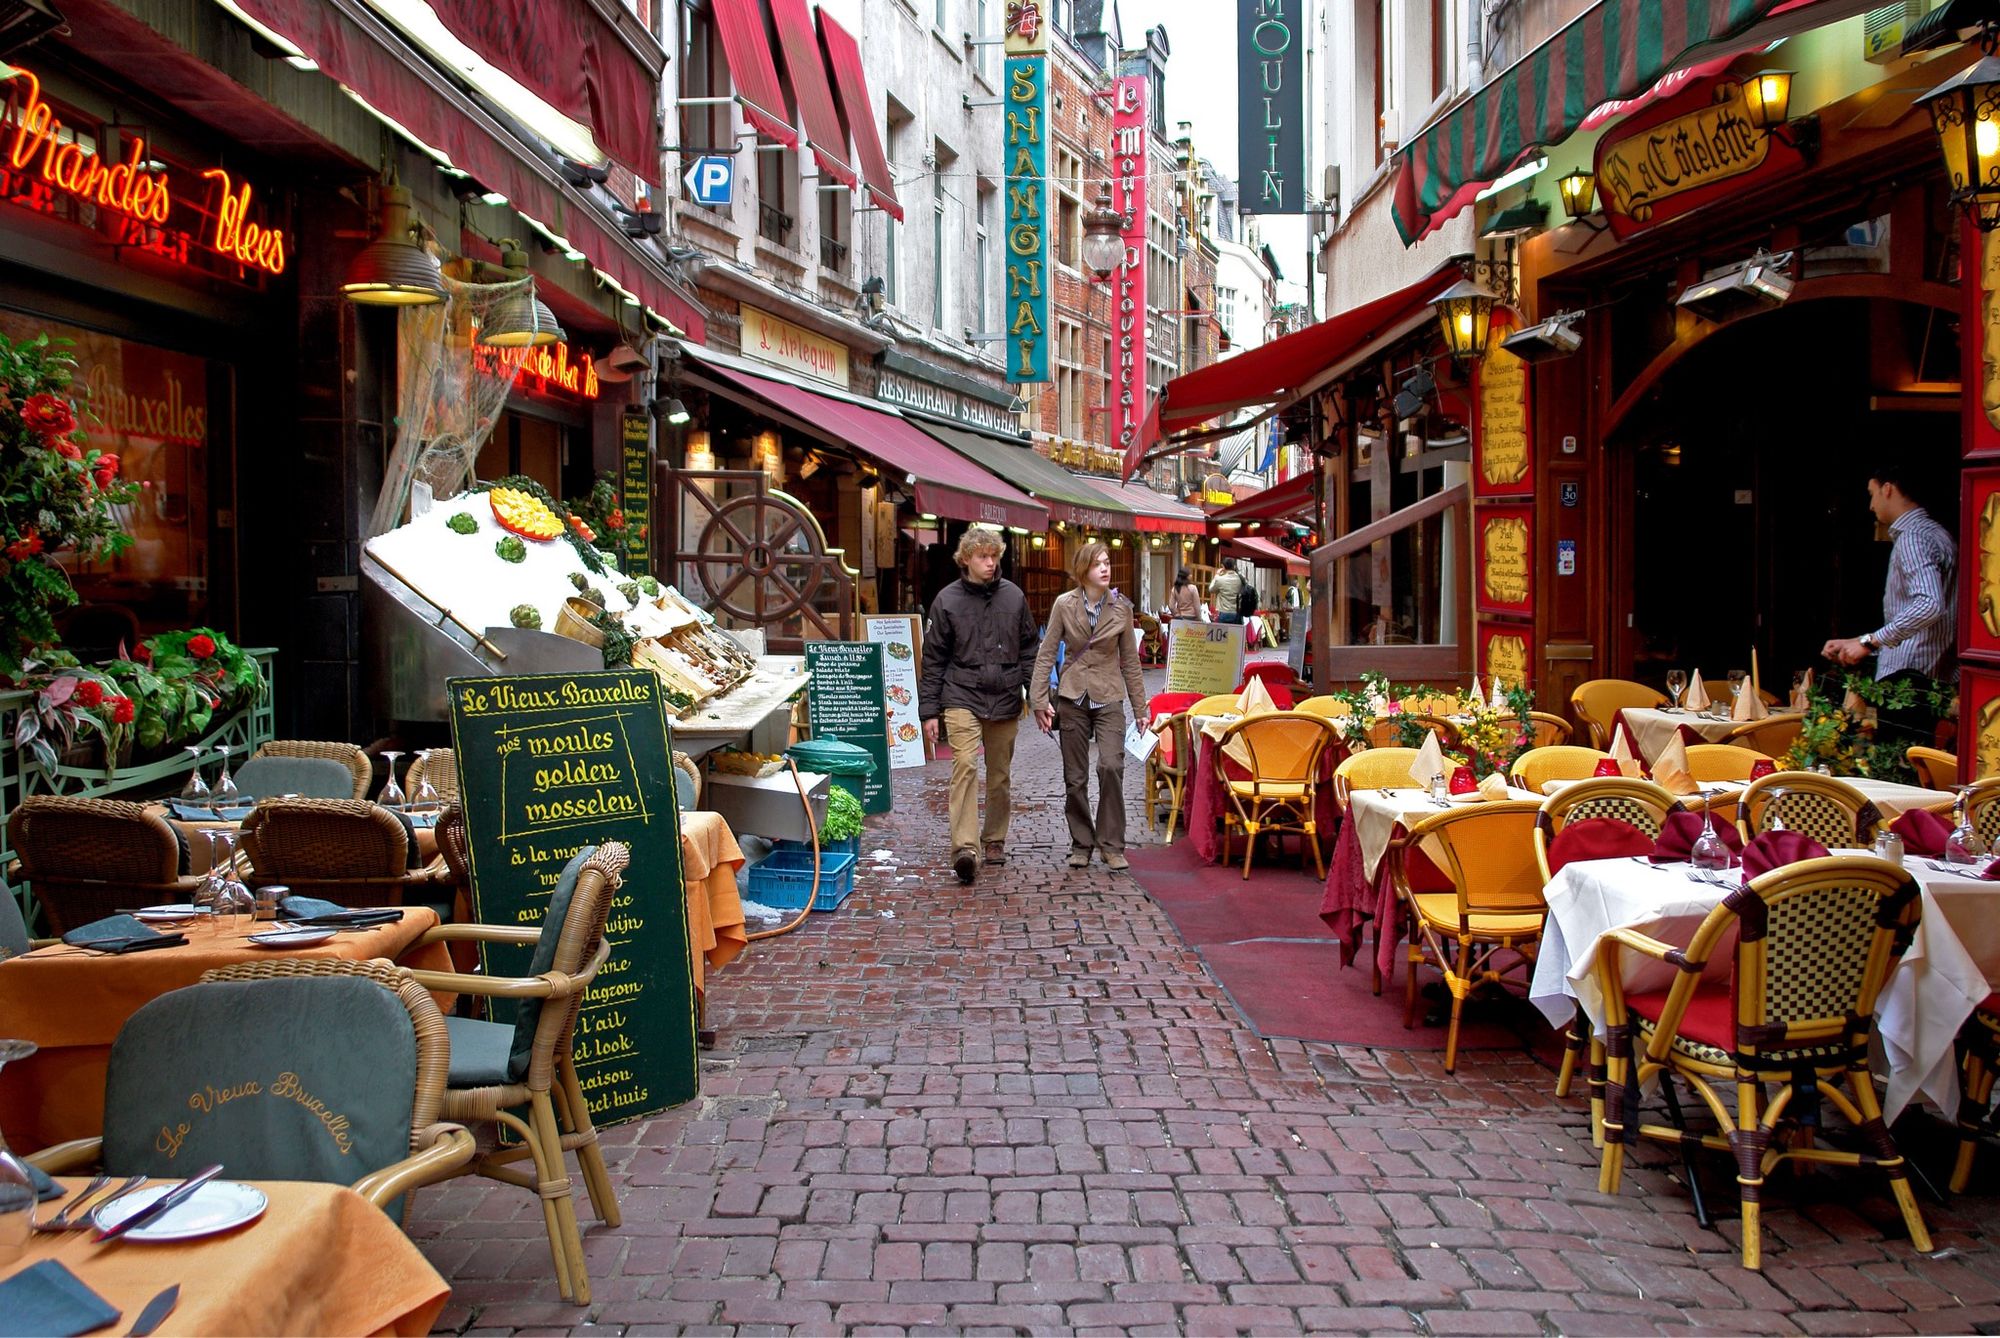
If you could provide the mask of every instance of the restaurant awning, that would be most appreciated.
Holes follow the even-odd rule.
[[[751,125],[768,138],[787,147],[797,148],[797,136],[792,126],[757,0],[713,0],[714,22],[723,44],[737,101]]]
[[[874,106],[858,45],[852,35],[820,8],[817,13],[821,44],[827,58],[844,125],[852,139],[869,195],[886,214],[901,222],[905,214],[895,194],[894,182],[875,120]]]
[[[1878,5],[1880,0],[1601,0],[1516,63],[1413,136],[1394,155],[1393,219],[1406,245],[1412,245],[1451,219],[1480,191],[1537,150],[1562,142],[1603,102],[1640,96],[1665,74],[1688,63],[1713,59],[1848,17]]]
[[[1090,479],[1091,486],[1131,508],[1137,532],[1201,535],[1208,533],[1207,514],[1200,509],[1161,494],[1142,484],[1102,479]]]
[[[1314,504],[1313,475],[1305,472],[1283,481],[1276,485],[1244,496],[1210,514],[1211,521],[1219,523],[1264,520],[1287,520],[1310,512]]]
[[[2000,0],[1946,0],[1907,28],[1899,53],[1906,56],[1935,49],[1963,39],[1965,35],[1988,23],[2000,23]]]
[[[805,0],[771,0],[771,10],[807,141],[823,174],[852,189],[858,184],[845,134],[830,86],[827,65]]]
[[[729,367],[688,348],[682,359],[681,377],[828,444],[874,458],[910,488],[917,510],[926,515],[1036,531],[1049,528],[1049,512],[1045,507],[926,434],[893,410],[869,408],[852,399]]]
[[[928,434],[1046,506],[1052,520],[1103,530],[1132,530],[1136,528],[1132,510],[1089,481],[1068,472],[1027,445],[1007,442],[988,435],[915,418],[910,420]]]
[[[1252,536],[1225,538],[1222,548],[1224,556],[1244,559],[1256,566],[1278,568],[1293,576],[1306,576],[1311,567],[1307,560],[1263,539]]]

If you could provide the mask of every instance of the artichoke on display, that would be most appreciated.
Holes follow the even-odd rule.
[[[587,595],[590,589],[589,583],[586,577],[580,572],[572,572],[568,577],[574,588],[581,594]]]
[[[658,597],[662,591],[658,581],[653,576],[641,576],[638,580],[637,584],[644,594],[649,597]]]
[[[462,535],[470,535],[476,533],[479,527],[478,521],[471,513],[462,511],[451,516],[447,522],[450,529]]]
[[[517,564],[523,562],[526,556],[526,545],[520,537],[510,534],[497,541],[495,547],[496,554],[504,561]]]
[[[625,597],[630,605],[636,606],[640,598],[640,586],[635,582],[627,582],[616,585],[617,592]]]
[[[510,620],[515,627],[532,630],[540,630],[543,624],[540,612],[533,604],[521,604],[510,610]]]

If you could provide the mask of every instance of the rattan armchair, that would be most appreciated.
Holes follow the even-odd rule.
[[[1710,1225],[1693,1156],[1698,1148],[1730,1153],[1737,1164],[1742,1264],[1752,1270],[1761,1267],[1760,1191],[1773,1168],[1786,1161],[1879,1168],[1885,1173],[1916,1250],[1928,1253],[1932,1244],[1909,1183],[1907,1166],[1883,1118],[1867,1063],[1877,996],[1903,951],[1920,909],[1917,885],[1899,867],[1870,856],[1848,854],[1801,861],[1774,870],[1729,893],[1680,948],[1629,929],[1612,930],[1601,943],[1596,963],[1610,1041],[1600,1193],[1619,1193],[1628,1138],[1648,1138],[1678,1146],[1700,1224]],[[1866,1150],[1844,1150],[1821,1143],[1795,1107],[1824,1100],[1845,1118]],[[1628,994],[1622,980],[1628,951],[1677,967],[1671,988]],[[1684,1081],[1715,1121],[1718,1132],[1703,1134],[1687,1128],[1674,1087]],[[1657,1075],[1666,1104],[1668,1125],[1640,1123],[1640,1089]],[[1733,951],[1733,969],[1728,981],[1702,979],[1712,954]]]
[[[1771,761],[1767,755],[1754,749],[1730,743],[1701,743],[1685,745],[1689,776],[1698,783],[1749,781],[1757,763]]]
[[[1542,795],[1548,782],[1558,780],[1579,780],[1592,777],[1600,763],[1609,760],[1609,754],[1598,749],[1565,744],[1534,747],[1521,753],[1510,766],[1510,782],[1516,787]]]
[[[1247,881],[1259,833],[1296,833],[1311,851],[1319,879],[1326,879],[1324,860],[1318,842],[1315,816],[1322,753],[1335,736],[1330,723],[1313,713],[1269,712],[1236,721],[1225,730],[1214,752],[1214,765],[1228,805],[1224,812],[1222,864],[1230,863],[1231,832],[1240,828],[1246,837],[1243,876]],[[1249,778],[1231,777],[1227,768],[1226,750],[1231,740],[1239,740],[1247,754]]]
[[[560,1295],[580,1306],[590,1303],[590,1291],[575,1201],[563,1154],[575,1152],[593,1209],[608,1227],[620,1226],[621,1215],[573,1060],[575,1022],[586,992],[611,953],[605,925],[629,855],[623,843],[607,842],[582,862],[562,921],[535,928],[473,924],[444,925],[430,931],[423,942],[474,942],[535,947],[554,934],[551,967],[541,975],[515,978],[410,970],[404,973],[422,987],[440,992],[538,1002],[526,1068],[516,1076],[506,1053],[517,1032],[514,1026],[461,1018],[449,1019],[457,1072],[479,1071],[477,1083],[460,1080],[446,1089],[443,1106],[445,1119],[505,1124],[523,1139],[522,1146],[498,1148],[477,1157],[468,1171],[540,1193]],[[497,1044],[499,1066],[489,1075],[483,1071]],[[517,1164],[531,1159],[531,1171]],[[513,1112],[525,1105],[525,1118]]]
[[[359,800],[367,798],[372,781],[372,765],[365,750],[354,744],[342,742],[299,740],[274,740],[261,745],[254,756],[263,757],[319,758],[338,762],[349,768],[354,778],[353,799]]]
[[[40,903],[47,928],[56,936],[134,905],[188,902],[202,879],[181,874],[182,847],[166,818],[138,804],[114,800],[30,795],[8,816],[8,837],[19,862],[14,881],[25,880]]]
[[[1949,1183],[1950,1192],[1962,1193],[1969,1184],[1979,1141],[2000,1131],[2000,1113],[1991,1104],[1996,1077],[2000,1075],[2000,993],[1994,993],[1978,1005],[1960,1031],[1958,1047],[1960,1070],[1960,1097],[1957,1117],[1959,1145]]]
[[[1972,783],[1966,790],[1964,800],[1967,814],[1975,829],[1991,848],[2000,849],[2000,778],[1989,778]]]
[[[1200,699],[1187,708],[1188,714],[1197,717],[1207,717],[1239,714],[1242,708],[1240,693],[1213,694]]]
[[[1182,710],[1171,715],[1164,724],[1163,737],[1146,759],[1144,777],[1145,806],[1149,832],[1157,830],[1159,823],[1159,805],[1163,794],[1169,804],[1165,827],[1168,842],[1173,839],[1185,799],[1188,780],[1193,775],[1197,752],[1188,713]]]
[[[1418,787],[1410,769],[1417,759],[1419,749],[1392,746],[1368,749],[1349,754],[1336,765],[1333,777],[1336,801],[1343,813],[1349,808],[1352,794],[1355,790],[1410,788]]]
[[[436,903],[450,900],[450,878],[442,868],[411,869],[413,836],[395,813],[361,800],[278,799],[260,803],[243,824],[242,850],[251,866],[245,880],[250,886],[283,885],[295,895],[321,898],[354,908]]]
[[[1574,735],[1572,724],[1559,715],[1538,710],[1528,712],[1533,732],[1530,741],[1530,747],[1535,748],[1570,745]]]
[[[1619,679],[1594,679],[1580,684],[1571,694],[1571,710],[1577,721],[1586,728],[1590,745],[1600,749],[1608,749],[1618,713],[1624,709],[1658,707],[1668,701],[1664,695],[1645,684]]]
[[[1830,851],[1843,848],[1871,849],[1881,813],[1865,795],[1845,782],[1812,772],[1779,771],[1752,782],[1741,794],[1737,824],[1745,841],[1781,823],[1784,828],[1804,833]]]
[[[1931,747],[1913,745],[1905,750],[1905,759],[1915,773],[1918,785],[1935,790],[1950,790],[1958,784],[1958,759],[1955,754]]]

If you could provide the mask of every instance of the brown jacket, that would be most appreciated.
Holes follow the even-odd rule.
[[[1146,721],[1146,701],[1136,641],[1133,605],[1116,591],[1108,593],[1093,630],[1090,624],[1081,590],[1074,588],[1057,597],[1029,679],[1032,707],[1038,711],[1049,706],[1049,680],[1058,645],[1063,646],[1064,664],[1056,691],[1061,698],[1079,703],[1086,698],[1101,707],[1125,698],[1132,707],[1131,721]]]

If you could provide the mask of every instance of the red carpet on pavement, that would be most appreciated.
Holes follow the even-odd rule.
[[[1258,1035],[1393,1049],[1443,1050],[1446,1032],[1442,1025],[1403,1028],[1403,982],[1400,974],[1375,997],[1366,942],[1354,965],[1342,967],[1338,945],[1318,916],[1323,886],[1308,872],[1301,874],[1293,858],[1272,868],[1254,865],[1249,880],[1242,879],[1240,863],[1229,868],[1199,864],[1184,838],[1171,846],[1128,847],[1133,876],[1168,916],[1186,943],[1195,949]],[[1534,1011],[1522,1001],[1495,1006],[1471,1004],[1461,1030],[1460,1049],[1521,1049],[1525,1038],[1498,1018],[1525,1018]],[[1545,1048],[1549,1039],[1537,1013],[1529,1024],[1537,1048]],[[1441,1007],[1428,999],[1421,1006],[1428,1011]]]

